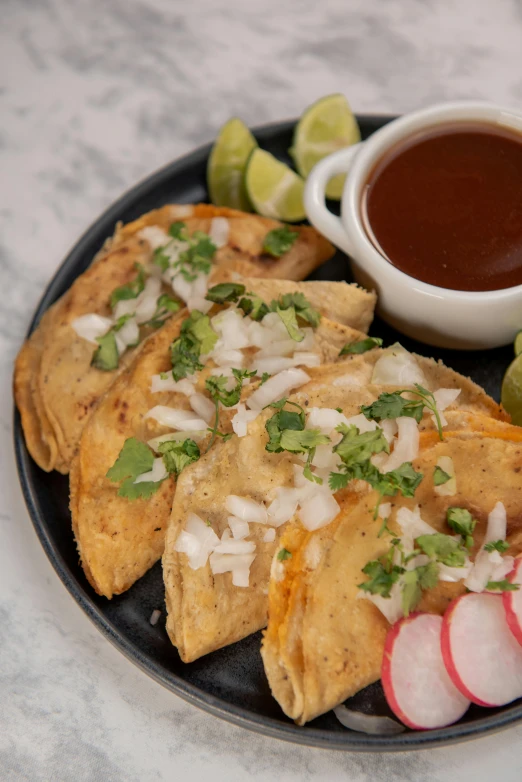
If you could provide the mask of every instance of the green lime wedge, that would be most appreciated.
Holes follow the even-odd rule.
[[[517,334],[514,341],[514,351],[516,356],[519,356],[522,352],[522,330],[517,333]]]
[[[303,200],[304,182],[298,174],[265,150],[255,149],[251,154],[248,161],[245,176],[245,183],[248,196],[256,212],[263,216],[273,218],[287,222],[294,222],[302,220],[306,217]]]
[[[210,198],[213,204],[219,206],[225,206],[245,211],[251,211],[251,206],[246,191],[244,181],[244,175],[247,162],[252,150],[257,147],[257,143],[250,131],[240,119],[232,117],[221,129],[210,153],[207,169],[207,181]]]
[[[511,416],[513,424],[522,426],[522,355],[518,355],[509,366],[504,376],[501,391],[501,402],[507,413]]]
[[[296,127],[294,134],[293,145],[289,152],[294,160],[298,171],[302,177],[306,178],[317,162],[328,155],[342,148],[353,145],[361,140],[360,131],[356,120],[344,95],[340,94],[332,94],[322,98],[306,109]],[[344,173],[331,178],[326,189],[326,194],[329,199],[341,200],[345,177]]]

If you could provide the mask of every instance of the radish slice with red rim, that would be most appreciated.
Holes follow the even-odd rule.
[[[507,591],[503,593],[502,598],[508,626],[516,639],[522,646],[522,556],[515,560],[514,568],[508,576],[508,580],[521,586],[517,591]]]
[[[469,593],[453,601],[447,609],[443,621],[441,644],[443,659],[449,674],[455,686],[474,703],[484,706],[500,706],[509,703],[522,695],[522,650],[508,626],[502,596],[485,593]]]
[[[440,642],[442,618],[435,614],[416,613],[399,621],[389,630],[385,645],[382,668],[382,684],[389,706],[397,717],[410,728],[420,730],[444,727],[459,720],[469,707],[469,700],[461,694],[451,681],[443,661]]]

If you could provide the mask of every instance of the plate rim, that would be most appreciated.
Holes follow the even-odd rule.
[[[33,527],[47,557],[60,580],[71,596],[101,633],[131,662],[158,683],[193,705],[228,722],[266,736],[305,746],[354,752],[394,752],[433,748],[457,743],[493,733],[522,721],[522,703],[483,718],[430,731],[414,731],[393,736],[373,736],[353,731],[334,731],[306,726],[302,727],[271,717],[256,714],[248,709],[228,703],[172,672],[167,676],[156,662],[142,652],[107,618],[78,581],[46,529],[45,515],[41,508],[30,475],[32,460],[26,447],[21,425],[21,416],[14,406],[13,435],[16,465],[24,499]],[[103,231],[105,236],[111,235],[119,213],[166,180],[170,180],[178,170],[207,157],[212,146],[212,142],[202,145],[159,168],[130,187],[98,216],[78,238],[52,276],[37,305],[27,331],[26,338],[32,333],[44,313],[57,297],[66,274],[76,267],[92,240]],[[251,129],[256,138],[262,138],[271,132],[279,134],[290,131],[295,126],[297,119],[267,123]],[[357,120],[383,124],[393,119],[395,115],[369,114],[357,114]]]

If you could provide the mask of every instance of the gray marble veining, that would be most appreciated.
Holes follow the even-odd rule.
[[[75,239],[125,189],[156,168],[214,136],[219,124],[235,113],[251,125],[297,115],[309,103],[327,92],[344,91],[358,112],[401,112],[445,99],[471,97],[516,104],[522,103],[522,3],[518,0],[323,0],[263,0],[191,0],[3,0],[0,33],[0,265],[3,295],[0,310],[0,531],[0,779],[32,782],[152,782],[158,780],[246,780],[390,782],[484,782],[501,775],[505,782],[520,780],[522,773],[522,727],[449,749],[389,756],[347,755],[292,746],[248,733],[198,711],[151,681],[114,650],[91,625],[56,578],[32,530],[17,482],[11,447],[11,364],[44,286]]]

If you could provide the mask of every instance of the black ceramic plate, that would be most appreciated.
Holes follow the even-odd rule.
[[[164,593],[160,562],[126,593],[109,601],[93,593],[81,570],[71,528],[68,506],[68,479],[56,473],[46,474],[33,463],[25,447],[19,416],[15,414],[14,436],[19,474],[26,502],[36,531],[50,561],[70,593],[100,630],[129,658],[155,679],[188,701],[224,719],[255,731],[297,743],[353,751],[401,750],[434,746],[460,741],[503,728],[522,719],[522,701],[503,708],[486,710],[473,705],[459,723],[448,728],[424,732],[408,732],[390,737],[369,736],[350,731],[341,726],[331,712],[316,719],[304,727],[298,727],[284,715],[270,693],[261,662],[259,633],[188,665],[181,662],[164,629]],[[83,236],[65,260],[46,291],[33,320],[32,331],[44,312],[87,267],[105,239],[112,234],[116,221],[127,222],[154,208],[170,202],[190,203],[208,200],[205,179],[207,157],[210,149],[208,145],[169,165],[132,189],[111,207]],[[387,345],[399,338],[407,348],[443,359],[445,363],[473,379],[498,400],[501,378],[512,354],[511,348],[485,352],[457,352],[436,350],[404,338],[377,320],[371,333],[383,337]],[[260,128],[255,134],[261,146],[287,161],[294,122],[285,122]],[[358,694],[350,703],[368,713],[389,714],[380,685],[375,684]],[[335,280],[351,279],[347,258],[340,252],[312,276],[316,279]],[[359,117],[362,133],[365,138],[391,118],[387,117]],[[162,608],[161,621],[153,628],[149,622],[152,610]]]

